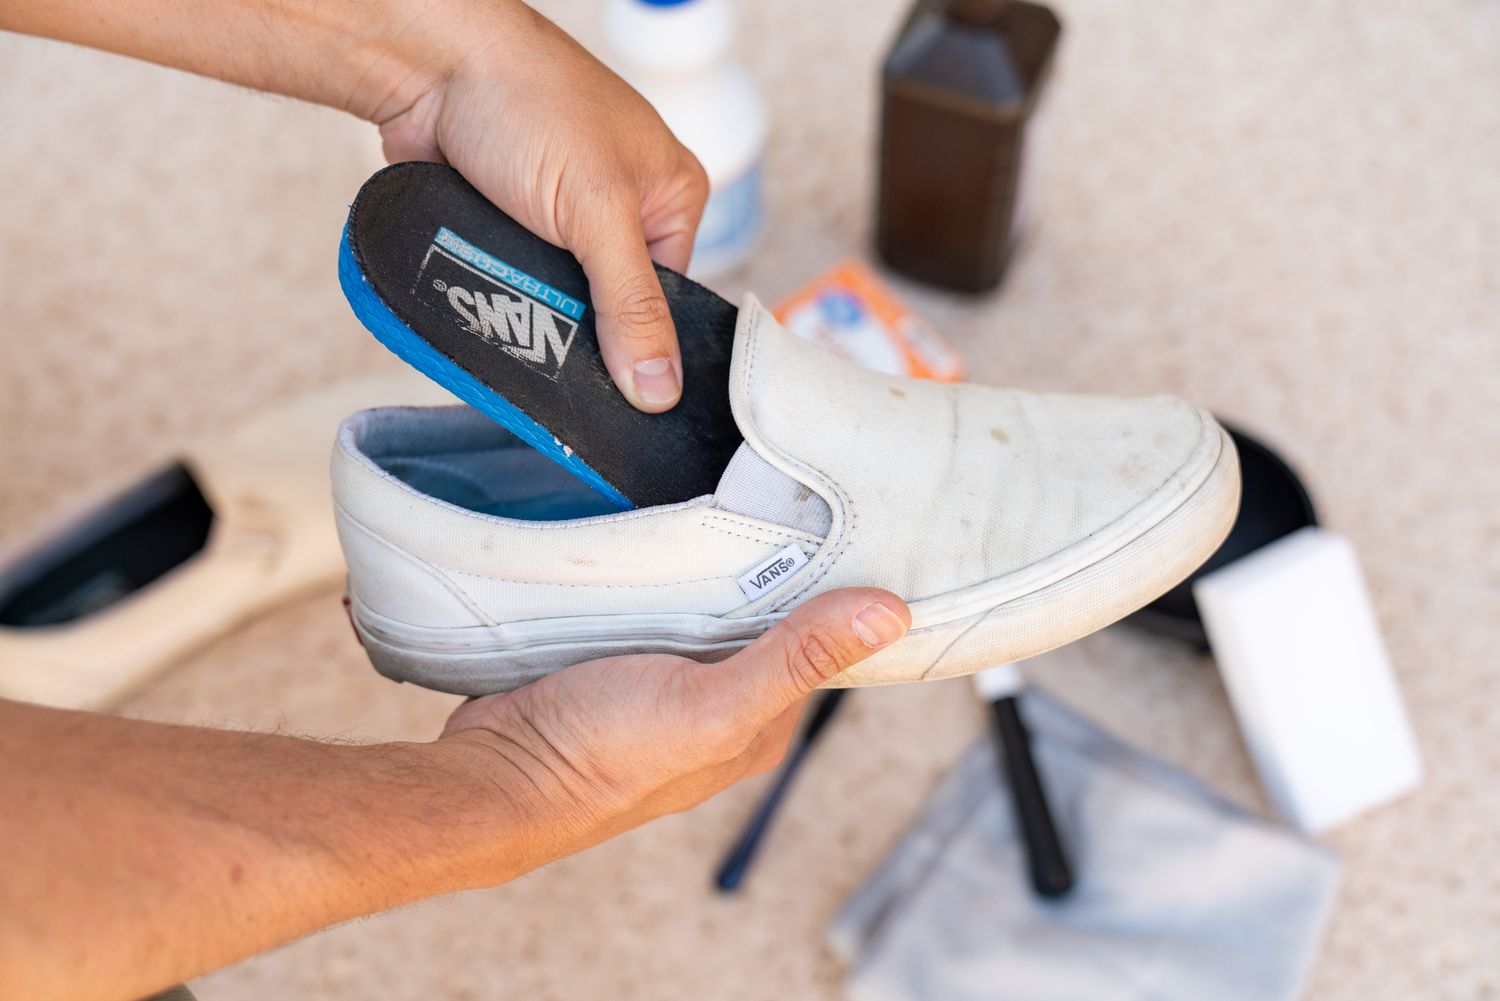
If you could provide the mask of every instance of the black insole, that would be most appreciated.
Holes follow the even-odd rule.
[[[632,407],[614,386],[597,347],[594,310],[583,269],[572,254],[537,237],[498,209],[449,166],[406,162],[381,170],[363,186],[350,211],[347,239],[356,264],[386,307],[412,332],[482,386],[545,428],[545,436],[510,428],[565,465],[575,455],[637,507],[673,503],[712,492],[742,438],[729,408],[728,381],[737,307],[674,271],[657,267],[681,346],[685,389],[679,405],[664,414],[645,414]],[[402,351],[361,311],[361,317],[392,350]],[[506,419],[460,393],[496,420]]]
[[[99,508],[0,573],[0,626],[37,627],[72,622],[103,610],[149,584],[200,553],[205,545],[215,516],[189,471],[179,463],[151,476]]]

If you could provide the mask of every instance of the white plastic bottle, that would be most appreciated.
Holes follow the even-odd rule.
[[[606,25],[615,69],[651,103],[677,138],[695,154],[707,172],[711,191],[696,239],[690,274],[709,278],[732,269],[752,254],[763,227],[762,162],[768,123],[765,101],[749,76],[728,54],[735,23],[730,0],[609,0]]]

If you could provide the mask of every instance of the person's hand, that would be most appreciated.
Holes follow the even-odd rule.
[[[678,142],[646,100],[549,21],[519,3],[493,4],[504,24],[488,32],[469,22],[457,62],[425,89],[384,100],[372,114],[380,124],[387,159],[447,162],[459,170],[478,190],[537,235],[576,254],[588,275],[603,359],[622,393],[638,408],[653,413],[671,408],[681,396],[682,366],[671,318],[651,261],[685,272],[708,188],[706,175],[694,156]]]
[[[682,371],[674,328],[650,260],[685,271],[708,189],[705,173],[643,98],[556,27],[518,0],[278,0],[273,4],[240,0],[48,0],[44,3],[0,4],[0,28],[73,41],[348,110],[380,126],[388,159],[447,161],[500,207],[538,235],[575,253],[588,273],[603,358],[621,392],[639,409],[656,412],[671,408],[680,398]]]
[[[496,885],[666,813],[692,806],[743,776],[769,768],[782,758],[804,697],[830,678],[906,634],[911,614],[897,597],[876,589],[850,589],[813,598],[739,653],[716,665],[670,656],[615,657],[570,667],[510,693],[467,702],[452,715],[441,738],[424,743],[349,744],[61,711],[0,700],[0,803],[0,986],[0,997],[135,998],[336,922],[445,892]]]
[[[464,703],[451,717],[437,746],[448,752],[450,765],[491,776],[490,787],[511,790],[504,808],[520,810],[533,837],[530,860],[534,865],[577,851],[664,814],[690,808],[745,776],[769,770],[784,756],[804,699],[827,680],[903,636],[911,624],[909,611],[897,596],[877,589],[852,589],[828,593],[808,602],[739,653],[718,664],[702,664],[671,655],[613,657],[572,666],[515,691]]]

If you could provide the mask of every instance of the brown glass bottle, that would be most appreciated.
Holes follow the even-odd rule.
[[[1022,0],[918,0],[884,63],[877,229],[877,251],[892,268],[927,283],[972,293],[993,288],[1002,278],[1011,255],[1025,130],[1045,81],[1062,30],[1059,20],[1048,8]]]

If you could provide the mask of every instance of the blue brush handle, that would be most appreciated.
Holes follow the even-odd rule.
[[[715,878],[715,885],[720,892],[731,893],[739,889],[766,832],[805,757],[833,715],[847,690],[831,689],[822,694],[809,719],[807,725],[781,766],[773,784],[721,866]]]

